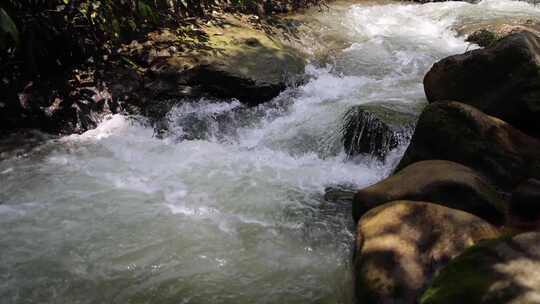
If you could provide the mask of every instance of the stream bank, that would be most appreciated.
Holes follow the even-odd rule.
[[[161,119],[179,99],[197,100],[203,97],[218,99],[236,99],[249,106],[254,106],[273,99],[288,86],[300,82],[308,56],[294,45],[299,43],[298,28],[302,23],[286,17],[261,17],[254,15],[213,12],[211,18],[196,19],[179,28],[164,27],[148,33],[137,39],[119,46],[113,53],[99,58],[91,58],[86,62],[50,79],[29,82],[20,93],[6,89],[0,104],[2,108],[0,120],[3,131],[32,128],[55,134],[81,133],[96,127],[104,115],[119,113],[145,116],[154,121]]]

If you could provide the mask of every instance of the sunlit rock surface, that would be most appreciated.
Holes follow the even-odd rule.
[[[486,178],[468,167],[453,162],[440,160],[428,160],[414,163],[404,168],[397,173],[372,186],[359,190],[355,195],[353,203],[353,217],[356,221],[367,211],[387,202],[399,200],[407,200],[426,201],[461,210],[468,212],[492,223],[500,225],[504,223],[508,209],[508,202],[496,190]]]
[[[451,259],[461,253],[468,247],[483,239],[496,237],[498,233],[496,229],[482,219],[465,212],[430,203],[409,201],[395,201],[373,209],[364,215],[359,221],[357,231],[356,250],[354,259],[355,295],[359,303],[417,303],[417,299],[435,274],[447,264]]]
[[[520,234],[515,237],[483,242],[469,249],[450,263],[447,267],[442,270],[429,288],[423,295],[420,302],[424,304],[446,304],[464,302],[477,304],[484,303],[496,303],[527,304],[540,302],[540,233],[536,232]]]

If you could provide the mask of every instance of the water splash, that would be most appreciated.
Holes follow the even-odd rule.
[[[489,0],[476,5],[454,2],[426,4],[355,5],[337,10],[331,18],[321,16],[319,20],[330,36],[347,37],[348,48],[336,54],[333,66],[318,68],[309,66],[306,74],[312,79],[301,87],[289,89],[271,103],[257,108],[247,109],[234,102],[204,100],[197,104],[184,104],[169,113],[164,139],[158,139],[144,120],[117,115],[109,117],[96,130],[51,141],[0,161],[0,297],[8,303],[40,302],[87,303],[347,303],[351,303],[350,248],[352,238],[349,206],[328,204],[323,197],[325,186],[347,183],[359,187],[373,183],[387,175],[399,159],[404,145],[390,151],[385,162],[363,156],[349,163],[340,142],[339,131],[343,114],[353,106],[370,103],[392,102],[400,111],[415,115],[425,102],[421,81],[423,75],[436,60],[450,54],[463,51],[468,46],[452,29],[457,23],[506,16],[538,16],[540,11],[531,5],[504,0]]]

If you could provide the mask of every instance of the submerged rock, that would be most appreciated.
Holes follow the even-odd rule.
[[[540,137],[540,121],[538,117],[540,113],[540,37],[530,32],[522,32],[510,35],[497,42],[492,47],[467,52],[461,55],[450,56],[436,63],[427,74],[424,79],[424,86],[428,102],[451,100],[459,101],[473,106],[489,114],[508,122],[527,134]]]
[[[427,106],[421,115],[409,146],[398,166],[398,170],[402,169],[409,165],[422,160],[436,159],[453,161],[467,166],[481,173],[497,185],[500,189],[510,190],[526,179],[540,177],[540,141],[525,134],[503,121],[494,117],[487,115],[471,106],[456,102],[436,102]]]
[[[394,175],[374,185],[358,191],[354,197],[353,206],[353,217],[356,221],[368,210],[390,201],[403,200],[427,201],[468,212],[495,224],[503,224],[505,217],[507,204],[497,192],[481,175],[469,168],[454,162],[439,160],[429,160],[415,163],[406,167]]]
[[[540,302],[540,233],[532,232],[518,235],[512,238],[504,238],[482,242],[467,250],[453,261],[438,274],[431,285],[422,296],[420,303],[425,304],[440,304],[467,303],[475,304],[488,303],[498,303],[527,304]]]
[[[325,188],[325,191],[324,198],[326,201],[337,202],[352,202],[355,194],[355,192],[352,187],[334,186],[333,187],[329,187]]]
[[[370,211],[363,216],[358,223],[356,249],[354,261],[355,283],[355,293],[357,300],[361,303],[414,303],[435,274],[453,258],[480,240],[498,236],[498,231],[488,223],[477,217],[462,211],[451,209],[438,205],[424,202],[396,201],[381,206]]]
[[[369,154],[375,156],[380,159],[384,159],[387,153],[410,139],[416,118],[413,114],[404,112],[394,109],[389,105],[378,103],[373,103],[355,106],[348,110],[344,117],[344,124],[341,131],[344,148],[349,157],[353,157],[360,154]]]

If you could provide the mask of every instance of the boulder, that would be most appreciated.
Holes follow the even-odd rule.
[[[388,152],[394,149],[403,143],[408,142],[412,133],[418,114],[402,111],[391,105],[393,104],[375,103],[369,103],[355,106],[348,110],[344,116],[344,123],[341,130],[342,136],[342,140],[345,151],[350,158],[360,154],[370,154],[380,159],[384,159]]]
[[[480,240],[498,236],[498,231],[488,223],[475,216],[459,210],[452,209],[439,205],[423,202],[397,201],[388,203],[371,210],[362,217],[358,224],[357,231],[357,239],[354,264],[355,295],[359,303],[415,303],[421,293],[429,283],[433,276],[453,258]]]
[[[521,227],[527,229],[539,227],[540,221],[540,180],[536,179],[529,179],[520,184],[513,190],[511,199],[510,210],[509,209],[512,226]]]
[[[530,32],[520,32],[508,36],[497,42],[489,48],[470,51],[463,54],[448,57],[434,64],[423,80],[426,95],[429,102],[453,100],[471,105],[491,115],[506,121],[527,134],[540,137],[540,122],[537,118],[540,114],[540,37]]]
[[[441,160],[430,160],[418,162],[408,166],[394,175],[376,184],[358,191],[353,199],[353,218],[357,221],[364,212],[387,202],[399,200],[428,201],[448,207],[465,211],[478,216],[494,224],[503,224],[505,218],[507,203],[491,185],[483,177],[473,170],[458,163]]]
[[[427,105],[420,117],[410,144],[397,168],[398,171],[413,163],[423,160],[437,159],[453,161],[467,166],[479,172],[490,179],[498,188],[509,191],[527,178],[540,178],[540,141],[525,134],[500,119],[487,115],[471,106],[456,102],[438,102]]]
[[[263,31],[255,29],[250,25],[238,18],[228,17],[224,26],[208,24],[202,26],[200,35],[204,37],[204,45],[197,47],[193,50],[187,49],[181,52],[171,53],[167,56],[152,56],[149,64],[148,73],[144,86],[152,96],[159,98],[176,97],[196,97],[203,93],[208,96],[227,99],[234,98],[249,106],[254,106],[272,99],[285,89],[288,82],[293,80],[304,71],[305,55],[296,49],[285,44],[278,39],[273,39]]]
[[[465,303],[477,304],[484,303],[488,304],[498,303],[525,304],[540,303],[540,233],[535,232],[520,234],[512,238],[508,237],[482,242],[467,250],[454,260],[438,274],[431,285],[422,296],[420,303],[425,304],[442,304]]]

